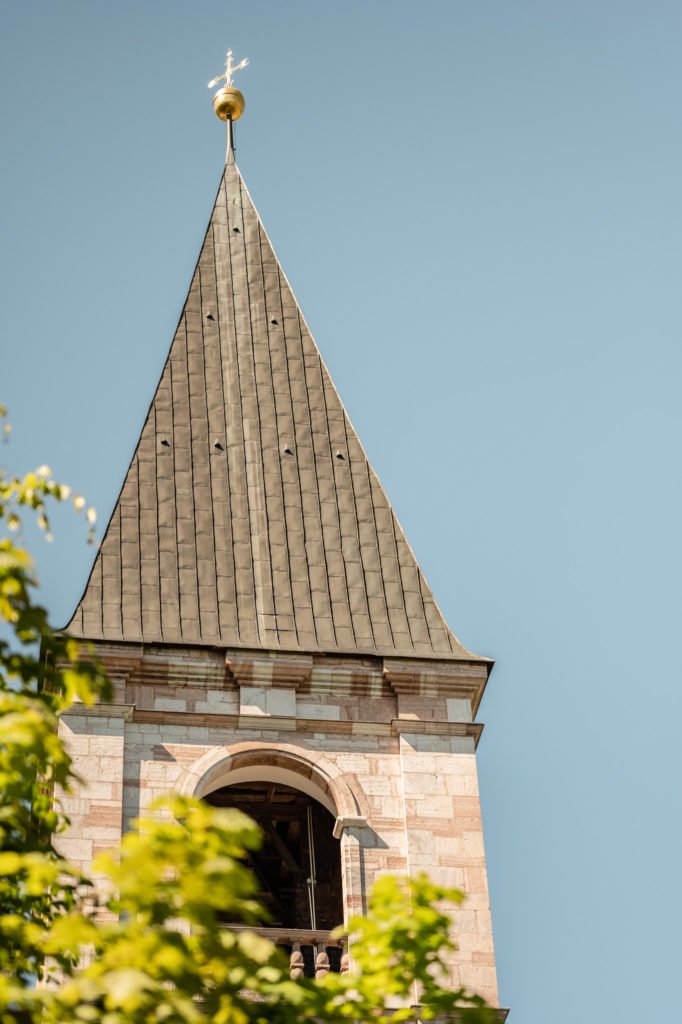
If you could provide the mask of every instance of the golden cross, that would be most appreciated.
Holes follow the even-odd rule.
[[[233,52],[230,48],[227,52],[225,64],[225,72],[211,80],[208,84],[208,88],[212,88],[216,85],[224,78],[226,87],[232,87],[232,79],[235,72],[246,67],[249,62],[248,58],[244,59],[239,63],[235,65],[232,63]]]

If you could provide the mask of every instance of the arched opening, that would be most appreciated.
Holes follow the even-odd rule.
[[[202,798],[215,807],[233,807],[243,811],[260,825],[264,837],[261,849],[250,855],[250,865],[260,883],[260,897],[269,914],[271,926],[293,933],[302,930],[319,933],[329,931],[344,921],[340,847],[339,841],[333,837],[334,818],[327,808],[310,794],[278,780],[266,779],[260,778],[237,781],[214,790]]]

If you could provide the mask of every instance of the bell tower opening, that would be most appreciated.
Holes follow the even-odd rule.
[[[203,797],[207,803],[216,807],[231,807],[241,810],[258,823],[264,835],[261,849],[249,855],[249,864],[260,884],[260,900],[267,909],[271,925],[287,929],[328,932],[344,921],[340,849],[340,843],[333,837],[334,818],[325,807],[312,797],[290,786],[278,782],[251,781],[220,788]]]

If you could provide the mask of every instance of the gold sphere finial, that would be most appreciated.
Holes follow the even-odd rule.
[[[232,87],[223,87],[214,94],[213,101],[214,111],[219,118],[224,121],[230,120],[235,121],[242,115],[245,107],[245,100],[243,94],[238,90]]]
[[[215,113],[223,121],[235,121],[242,115],[245,107],[245,100],[243,94],[237,89],[232,86],[232,80],[235,72],[246,67],[249,62],[248,57],[237,64],[233,64],[233,51],[229,49],[226,56],[225,71],[220,75],[211,80],[208,84],[208,88],[212,88],[224,79],[224,85],[214,94],[213,103]]]

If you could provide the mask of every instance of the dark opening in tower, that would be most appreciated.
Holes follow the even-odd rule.
[[[327,931],[344,922],[340,853],[340,843],[333,837],[334,818],[318,801],[293,787],[273,782],[254,781],[221,788],[203,798],[212,806],[238,808],[255,820],[263,830],[264,840],[260,850],[250,854],[249,863],[260,884],[260,898],[268,911],[271,925],[285,928]]]

